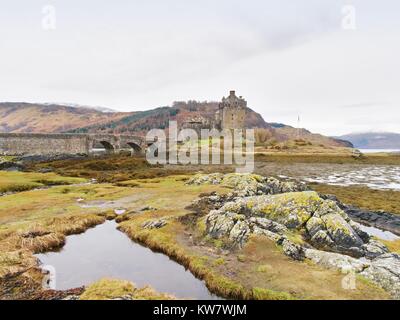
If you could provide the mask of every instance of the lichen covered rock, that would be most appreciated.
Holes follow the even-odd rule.
[[[295,260],[299,260],[300,261],[304,260],[305,256],[304,248],[302,246],[295,243],[291,241],[284,237],[281,243],[278,242],[282,247],[283,252],[288,256]]]
[[[303,183],[294,181],[283,181],[273,178],[268,178],[258,175],[245,173],[247,174],[232,173],[228,174],[215,173],[211,174],[197,174],[186,183],[192,185],[201,185],[205,184],[222,185],[233,189],[233,195],[241,197],[259,195],[276,194],[289,192],[304,191],[308,187]]]
[[[287,238],[285,234],[288,230],[285,226],[265,218],[261,217],[249,217],[243,214],[228,211],[224,214],[221,214],[219,210],[212,210],[205,218],[207,233],[213,238],[219,239],[223,238],[230,242],[233,248],[234,247],[242,248],[245,244],[251,234],[265,236],[277,244],[282,246],[284,253],[296,260],[302,260],[304,256],[302,247],[295,244]]]
[[[372,260],[371,265],[360,273],[361,275],[379,285],[390,293],[396,299],[400,299],[400,255],[392,253],[386,253],[388,254],[381,255],[376,258]]]
[[[356,257],[366,256],[371,258],[384,253],[384,249],[379,249],[376,245],[368,245],[359,235],[359,231],[348,217],[333,201],[321,199],[316,192],[306,191],[302,192],[293,192],[275,195],[266,195],[237,198],[233,201],[225,203],[220,209],[211,211],[206,217],[206,230],[214,238],[227,238],[235,245],[242,247],[251,233],[262,234],[267,236],[275,241],[279,241],[280,237],[285,236],[288,230],[293,230],[304,235],[305,239],[312,245],[317,248],[335,252],[344,253]]]
[[[311,260],[315,263],[329,269],[339,270],[343,272],[361,272],[370,265],[369,262],[358,259],[345,255],[337,253],[329,252],[313,249],[305,249],[305,257]]]
[[[377,256],[375,259],[369,260],[364,258],[360,259],[353,258],[349,256],[341,254],[312,249],[305,249],[305,257],[317,264],[326,268],[338,270],[344,273],[352,273],[360,275],[376,284],[389,292],[394,299],[400,299],[400,256],[393,253],[388,253]]]
[[[167,221],[164,219],[157,219],[155,220],[149,220],[145,222],[142,224],[142,228],[147,229],[157,229],[161,228],[167,224]]]
[[[220,184],[234,189],[232,194],[224,197],[213,198],[209,196],[208,201],[215,204],[204,219],[205,225],[205,232],[211,237],[217,239],[225,239],[224,243],[240,249],[245,245],[250,236],[254,235],[266,237],[281,247],[283,253],[295,260],[309,259],[315,263],[324,267],[339,270],[345,273],[352,272],[363,276],[389,292],[395,298],[400,298],[400,256],[390,253],[386,246],[379,242],[370,238],[338,205],[333,199],[323,198],[315,192],[306,190],[305,186],[290,182],[284,182],[271,178],[265,178],[256,175],[222,174],[199,175],[191,179],[188,183],[193,184]]]

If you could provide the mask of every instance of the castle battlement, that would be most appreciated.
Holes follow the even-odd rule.
[[[219,109],[228,108],[245,108],[247,107],[247,103],[246,100],[241,97],[237,97],[234,90],[231,90],[229,96],[225,98],[224,96],[222,99],[222,101],[219,106],[221,108]]]

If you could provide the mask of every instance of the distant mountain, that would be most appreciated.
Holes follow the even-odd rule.
[[[54,104],[18,103],[12,103],[6,102],[0,104],[0,132],[43,132],[50,133],[61,132],[93,124],[105,123],[110,121],[119,119],[130,114],[117,112],[107,113],[86,107],[76,107]]]
[[[58,105],[76,108],[81,108],[85,109],[94,110],[106,113],[116,113],[117,111],[113,109],[107,107],[97,106],[90,106],[82,105],[74,103],[43,103],[46,105]]]
[[[336,138],[347,140],[353,143],[356,148],[365,149],[400,149],[400,133],[380,132],[381,133],[373,132],[367,132],[365,133],[356,133],[344,135]]]

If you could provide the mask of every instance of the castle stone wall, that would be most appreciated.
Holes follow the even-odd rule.
[[[236,96],[235,91],[231,90],[229,96],[225,98],[225,97],[222,98],[222,102],[219,105],[219,110],[216,115],[216,119],[220,121],[219,127],[222,129],[242,129],[244,128],[246,112],[247,102],[241,96],[239,97]]]
[[[221,125],[223,129],[243,129],[244,127],[245,115],[245,109],[243,108],[229,107],[225,107],[222,112],[222,121]]]

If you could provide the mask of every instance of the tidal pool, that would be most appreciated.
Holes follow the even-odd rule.
[[[113,221],[108,221],[103,224],[88,230],[84,234],[68,236],[66,244],[59,252],[52,252],[36,255],[44,265],[51,266],[55,272],[55,289],[62,290],[87,285],[102,278],[109,277],[133,281],[139,287],[149,285],[158,291],[168,293],[180,298],[205,299],[218,299],[218,297],[210,293],[203,282],[192,275],[192,273],[179,264],[170,259],[164,254],[156,253],[149,249],[132,241],[123,233],[116,229],[117,223]]]

